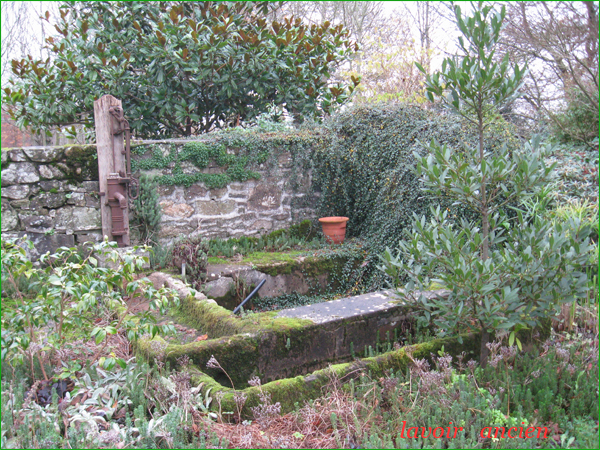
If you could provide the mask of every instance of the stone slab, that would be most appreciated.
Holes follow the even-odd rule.
[[[406,304],[394,291],[386,290],[352,297],[348,297],[316,304],[293,308],[280,311],[276,317],[283,317],[305,319],[310,320],[317,324],[321,324],[382,312]],[[425,296],[445,295],[443,290],[424,292]]]
[[[339,299],[280,311],[276,317],[285,317],[292,318],[307,319],[319,324],[345,319],[385,310],[398,306],[398,301],[402,301],[391,291],[381,291],[352,297],[348,297]],[[397,303],[390,303],[393,301]]]

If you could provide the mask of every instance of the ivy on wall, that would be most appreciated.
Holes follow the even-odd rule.
[[[226,146],[218,143],[188,142],[179,151],[176,145],[172,144],[166,156],[158,146],[154,144],[151,148],[143,147],[137,147],[135,153],[148,158],[132,161],[132,170],[170,169],[171,174],[158,176],[156,180],[160,185],[181,185],[188,187],[197,182],[202,182],[209,188],[221,188],[234,181],[242,182],[252,179],[260,179],[260,175],[256,172],[249,170],[248,166],[251,161],[249,157],[227,153]],[[224,170],[220,173],[207,173],[199,171],[208,167],[211,161]],[[188,161],[199,170],[193,173],[184,173],[180,163]],[[260,164],[261,159],[257,157],[252,162]]]
[[[419,107],[399,104],[354,107],[334,117],[325,125],[325,133],[331,138],[314,152],[312,159],[314,167],[313,179],[315,188],[321,192],[318,215],[343,216],[349,217],[348,236],[360,238],[365,241],[366,262],[350,275],[369,291],[382,287],[384,283],[383,274],[374,269],[378,262],[378,256],[388,247],[396,247],[399,240],[403,238],[403,231],[411,227],[413,216],[429,216],[430,207],[439,205],[448,209],[457,220],[461,218],[474,219],[472,212],[459,205],[455,205],[448,199],[426,195],[421,189],[421,184],[413,172],[415,166],[413,152],[421,154],[425,151],[423,145],[433,139],[457,149],[465,148],[464,143],[473,142],[477,137],[475,131],[470,125],[454,116],[449,116]],[[507,123],[490,130],[489,146],[494,146],[506,143],[510,147],[519,144]]]
[[[292,157],[290,182],[293,190],[297,185],[296,179],[306,165],[307,157],[314,146],[315,137],[309,133],[296,132],[262,133],[238,129],[214,133],[212,139],[206,139],[201,142],[189,142],[181,146],[171,144],[168,150],[164,151],[157,145],[138,145],[131,150],[137,157],[132,162],[132,171],[147,171],[157,169],[162,170],[163,174],[156,177],[156,182],[162,185],[176,185],[188,187],[195,183],[202,182],[209,188],[222,188],[233,182],[243,182],[251,179],[259,180],[262,176],[256,171],[259,167],[269,175],[279,164],[278,158],[286,152]],[[218,173],[209,173],[204,169],[216,167],[220,169]],[[182,162],[189,164],[185,172]],[[189,165],[195,168],[192,172]]]

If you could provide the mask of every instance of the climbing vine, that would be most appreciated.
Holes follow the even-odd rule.
[[[346,275],[359,284],[356,286],[366,291],[379,290],[385,283],[385,277],[375,268],[378,263],[378,257],[388,246],[395,249],[405,230],[411,227],[413,214],[429,216],[431,206],[441,206],[449,211],[450,217],[474,219],[473,212],[444,198],[427,195],[421,189],[421,183],[414,174],[414,153],[421,154],[425,151],[422,144],[435,140],[459,150],[465,148],[465,143],[473,142],[476,138],[474,130],[465,121],[419,107],[400,104],[388,104],[376,106],[361,106],[350,109],[332,118],[324,127],[324,134],[330,137],[316,148],[312,156],[314,190],[320,191],[320,200],[317,209],[319,216],[349,216],[348,237],[360,237],[364,242],[366,255],[364,263]],[[504,121],[489,131],[488,149],[504,144],[513,149],[518,143],[509,125]]]
[[[260,179],[260,174],[248,169],[249,162],[259,164],[263,162],[264,156],[251,158],[247,156],[241,156],[227,152],[227,146],[218,143],[188,142],[179,150],[176,145],[172,145],[165,155],[157,144],[150,147],[137,147],[136,154],[149,157],[132,161],[132,170],[169,169],[171,173],[158,176],[156,180],[161,185],[181,185],[188,187],[197,182],[202,182],[209,188],[221,188],[233,181],[243,182],[252,179]],[[212,160],[217,167],[224,169],[222,173],[207,173],[199,171],[208,167]],[[182,167],[182,162],[188,162],[198,170],[187,174]]]
[[[285,132],[276,135],[239,129],[214,133],[212,137],[201,142],[189,142],[182,145],[171,144],[165,151],[158,145],[138,145],[131,150],[136,156],[132,162],[132,171],[146,171],[158,169],[163,173],[155,178],[159,185],[176,185],[188,187],[199,182],[204,183],[207,188],[222,188],[233,182],[244,182],[251,179],[257,180],[261,179],[261,174],[257,172],[257,168],[268,174],[277,168],[279,162],[278,158],[284,153],[290,153],[293,161],[291,165],[292,176],[290,181],[293,189],[297,184],[296,180],[299,167],[306,165],[306,159],[298,156],[309,154],[313,145],[314,137],[309,133]],[[211,173],[205,169],[218,168],[218,173]],[[301,164],[295,163],[303,159]]]

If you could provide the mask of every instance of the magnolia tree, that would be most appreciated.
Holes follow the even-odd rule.
[[[560,303],[572,301],[587,290],[586,276],[581,269],[588,259],[590,229],[574,219],[555,224],[543,219],[542,213],[552,202],[553,166],[545,165],[544,156],[550,149],[535,139],[518,150],[486,146],[486,132],[499,118],[495,111],[517,96],[525,71],[517,66],[510,67],[508,57],[498,62],[495,53],[505,15],[504,7],[499,11],[480,3],[471,17],[463,18],[460,7],[455,6],[456,21],[462,33],[458,43],[464,56],[444,60],[441,71],[426,78],[427,97],[433,102],[437,97],[445,107],[476,127],[479,137],[477,148],[454,149],[431,142],[425,149],[425,156],[414,153],[417,160],[416,171],[423,181],[424,190],[435,195],[448,195],[474,212],[478,218],[477,222],[451,221],[446,210],[434,209],[430,220],[416,217],[412,234],[400,243],[397,251],[387,250],[382,257],[382,269],[398,284],[406,274],[410,279],[402,293],[421,307],[426,321],[435,324],[440,335],[448,335],[479,330],[481,334],[480,361],[485,367],[488,353],[487,344],[494,333],[503,332],[509,334],[509,342],[522,346],[515,334],[521,329],[531,328],[556,311]],[[450,293],[428,299],[417,292],[429,289],[433,281]]]
[[[47,38],[45,45],[50,57],[44,61],[29,57],[12,61],[12,78],[3,92],[3,104],[19,125],[43,131],[53,126],[66,128],[78,124],[93,126],[93,102],[106,93],[121,98],[131,126],[138,137],[183,136],[207,132],[219,127],[253,120],[262,113],[285,109],[299,122],[305,117],[321,118],[346,101],[359,80],[355,77],[350,85],[331,81],[331,72],[357,49],[342,25],[334,26],[327,22],[306,27],[299,19],[284,18],[279,22],[268,18],[273,4],[265,2],[64,2],[54,26],[60,35]],[[46,20],[54,20],[47,12]]]

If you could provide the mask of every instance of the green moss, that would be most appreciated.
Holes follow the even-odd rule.
[[[213,256],[208,258],[208,263],[213,264],[249,265],[259,265],[257,264],[265,265],[298,261],[296,259],[306,254],[306,251],[293,250],[294,251],[282,252],[264,252],[258,251],[249,253],[244,256],[242,260],[234,260],[234,258],[226,258],[222,256]],[[235,242],[234,238],[229,240]],[[250,240],[250,237],[245,239]]]
[[[208,257],[207,259],[207,263],[210,265],[224,264],[228,263],[228,260],[224,259],[225,258],[213,257]]]
[[[301,329],[307,326],[314,325],[312,321],[306,319],[288,318],[275,318],[276,312],[267,312],[263,313],[253,314],[240,319],[241,327],[244,332],[257,332],[262,331],[282,333],[288,332],[292,330]]]
[[[259,271],[271,276],[275,276],[285,274],[290,274],[297,271],[309,277],[315,277],[325,273],[336,274],[341,273],[341,269],[347,263],[348,258],[344,256],[330,257],[304,257],[307,252],[299,251],[291,251],[289,252],[257,252],[251,253],[246,256],[240,261],[236,262],[232,262],[228,259],[213,257],[208,258],[208,264],[216,264],[249,265],[253,266]]]
[[[267,263],[261,263],[255,264],[256,269],[261,272],[274,277],[278,275],[290,275],[293,271],[297,271],[301,266],[299,261],[292,260],[287,262]]]
[[[64,161],[71,170],[66,175],[67,179],[79,183],[87,179],[97,180],[99,176],[98,172],[97,149],[95,145],[68,145],[64,147]]]
[[[412,359],[430,359],[432,354],[436,354],[443,346],[445,351],[455,356],[464,350],[470,355],[470,350],[478,346],[478,337],[473,335],[464,335],[462,344],[458,343],[457,338],[437,339],[424,343],[406,347],[371,358],[366,358],[347,363],[334,364],[305,376],[299,376],[276,380],[263,385],[262,390],[271,394],[272,403],[280,402],[282,413],[286,413],[295,409],[296,405],[302,406],[305,402],[322,396],[325,387],[335,380],[343,379],[345,383],[352,379],[356,379],[362,374],[368,374],[372,377],[379,377],[387,375],[391,371],[395,372],[407,370]],[[203,371],[193,374],[192,381],[197,384],[204,382],[204,389],[211,388],[211,395],[214,399],[216,392],[223,392],[221,407],[222,411],[236,411],[234,397],[235,391],[217,383]],[[258,387],[249,387],[241,391],[248,397],[241,415],[248,418],[252,417],[251,407],[256,406],[260,403]],[[214,401],[210,408],[218,411],[218,404]],[[452,353],[449,349],[456,352]]]
[[[190,295],[189,297],[181,301],[181,305],[174,315],[174,319],[178,322],[197,329],[207,334],[210,339],[233,335],[241,332],[239,323],[230,311],[216,304],[203,301],[198,301]]]
[[[178,322],[197,329],[207,334],[212,339],[243,333],[253,333],[261,331],[285,331],[310,325],[312,321],[303,319],[283,318],[275,318],[276,312],[270,312],[251,314],[241,317],[218,305],[204,301],[197,301],[191,296],[182,301],[179,310],[175,311],[174,318]]]
[[[222,411],[235,411],[234,392],[227,376],[222,370],[205,368],[207,362],[213,354],[233,381],[236,389],[242,389],[248,398],[242,414],[251,417],[250,407],[259,405],[258,388],[247,386],[247,380],[256,375],[264,381],[278,374],[289,374],[289,378],[283,378],[265,383],[261,388],[271,394],[273,403],[280,402],[283,412],[292,411],[296,405],[323,395],[323,390],[334,378],[347,380],[357,377],[362,373],[375,377],[386,376],[391,370],[395,372],[408,370],[412,360],[425,359],[430,360],[443,348],[446,353],[455,356],[465,352],[467,359],[478,359],[480,343],[480,333],[451,338],[435,339],[426,342],[408,346],[376,356],[348,362],[336,363],[325,355],[314,354],[314,339],[320,339],[329,332],[326,325],[319,325],[307,320],[275,317],[275,312],[251,314],[241,318],[218,306],[204,301],[197,301],[190,297],[183,303],[182,317],[194,316],[197,323],[209,330],[209,340],[182,345],[168,345],[165,352],[167,360],[175,367],[180,356],[188,355],[198,370],[193,377],[196,383],[205,382],[205,389],[211,388],[211,397],[221,390],[224,396],[221,405]],[[151,360],[153,355],[149,341],[142,342],[138,346],[138,351]],[[322,366],[328,363],[333,364],[326,368],[314,371],[306,376],[300,375],[318,365]],[[522,334],[522,341],[531,340],[534,331],[529,330],[526,336]],[[271,367],[279,361],[279,367]],[[212,409],[218,409],[215,402]],[[337,327],[346,325],[337,323]]]
[[[253,336],[240,334],[216,339],[190,343],[185,345],[170,345],[165,349],[166,358],[172,367],[176,366],[179,357],[186,355],[208,375],[224,386],[230,386],[229,378],[220,369],[207,368],[206,364],[213,355],[225,369],[236,387],[247,387],[247,380],[258,375],[256,362],[260,358],[259,351],[258,338]]]
[[[311,277],[316,277],[325,273],[329,274],[330,278],[341,275],[342,269],[349,259],[344,256],[334,256],[336,257],[320,258],[313,257],[306,259],[302,269],[305,275]]]
[[[301,272],[304,276],[311,277],[316,277],[323,274],[339,275],[344,265],[348,260],[346,256],[321,258],[317,257],[306,257],[302,260],[298,259],[306,252],[295,251],[293,252],[284,253],[276,252],[272,253],[268,252],[257,252],[250,254],[242,260],[242,264],[253,264],[258,271],[265,273],[271,276],[284,275],[288,275],[296,271]]]
[[[260,266],[267,266],[277,264],[294,264],[298,263],[298,257],[302,256],[306,252],[298,251],[292,251],[288,252],[256,252],[248,254],[241,262],[242,264]]]

